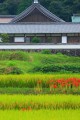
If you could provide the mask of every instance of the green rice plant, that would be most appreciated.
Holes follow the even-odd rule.
[[[80,94],[80,75],[78,74],[70,75],[72,74],[53,74],[55,75],[47,74],[28,74],[24,75],[0,75],[0,86],[1,90],[2,90],[3,87],[3,92],[1,91],[0,92],[1,93],[11,93],[11,90],[10,92],[6,92],[9,91],[6,89],[11,88],[12,88],[12,92],[13,91],[12,93],[16,93],[17,93],[17,92],[16,88],[20,88],[20,93],[24,93],[29,94],[29,93],[40,94],[44,94],[42,93],[48,94],[46,93],[53,94],[60,94],[58,93],[63,94]],[[23,89],[26,88],[27,90],[25,93]],[[16,91],[14,92],[13,88],[15,88]],[[18,92],[19,94],[19,91]]]
[[[28,88],[33,88],[37,86],[39,81],[41,81],[42,88],[49,88],[49,85],[46,83],[50,80],[55,80],[53,81],[60,79],[65,79],[65,80],[69,78],[80,78],[80,75],[78,74],[72,74],[74,75],[70,74],[52,74],[54,75],[50,74],[26,74],[24,75],[0,75],[0,87],[28,87],[26,88],[30,87]]]
[[[29,108],[37,110],[42,109],[80,109],[80,96],[78,95],[24,95],[26,96],[22,95],[8,95],[4,94],[6,95],[0,95],[0,109],[4,109],[2,110],[9,109],[27,109]]]
[[[4,87],[4,88],[0,88],[0,94],[11,94],[12,95],[12,94],[36,94],[36,92],[34,91],[34,88],[18,88],[18,87],[17,88],[15,87],[14,89],[13,87]],[[44,90],[44,92],[42,92],[43,95],[45,93],[46,94],[46,89]],[[48,89],[47,91],[49,91]],[[47,93],[48,93],[48,92]]]
[[[47,110],[41,109],[43,110],[37,110],[39,111],[33,110],[19,110],[21,111],[15,110],[9,110],[1,111],[0,109],[0,120],[80,120],[80,110]]]

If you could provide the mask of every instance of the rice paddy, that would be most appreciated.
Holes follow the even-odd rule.
[[[80,96],[78,95],[0,95],[0,109],[2,110],[9,109],[7,110],[12,109],[19,109],[17,110],[23,109],[27,109],[25,110],[30,109],[34,110],[47,109],[56,110],[54,109],[58,110],[56,109],[80,109]]]
[[[44,110],[39,110],[35,111],[37,110],[31,111],[33,110],[28,111],[24,111],[20,110],[21,111],[15,110],[6,110],[4,111],[0,110],[0,120],[80,120],[80,110],[46,110],[42,109]]]
[[[51,54],[33,53],[29,53],[18,51],[13,52],[9,51],[0,51],[0,120],[80,120],[80,69],[80,57],[73,57],[60,54],[56,54],[56,55]]]

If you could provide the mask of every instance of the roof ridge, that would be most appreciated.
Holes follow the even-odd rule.
[[[30,13],[36,8],[43,14],[51,19],[55,21],[61,22],[65,22],[65,21],[55,15],[41,5],[42,4],[36,3],[38,4],[34,3],[25,10],[15,17],[11,22],[15,22],[14,23],[18,21]]]
[[[75,25],[79,24],[80,26],[80,21],[79,23],[75,23],[74,21],[74,23],[70,22],[19,22],[17,23],[0,23],[0,25],[51,25],[49,24],[56,25]]]
[[[33,5],[33,4],[30,6],[18,15],[10,22],[13,22],[24,13],[25,15],[26,11],[30,11],[29,10]]]
[[[0,15],[1,18],[8,17],[12,17],[12,18],[16,16],[17,15]]]
[[[62,21],[62,22],[66,22],[60,18],[47,9],[40,4],[40,6],[50,14],[52,15],[50,16],[53,16]]]

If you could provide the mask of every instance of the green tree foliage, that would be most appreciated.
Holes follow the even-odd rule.
[[[49,10],[53,13],[60,17],[66,21],[71,21],[71,16],[76,13],[80,13],[80,0],[39,0],[40,3]],[[29,6],[30,6],[33,1],[34,0],[0,0],[0,14],[11,14],[15,15],[13,14],[18,14],[24,10]]]
[[[9,41],[9,35],[7,34],[1,34],[0,36],[3,43],[8,43]]]
[[[36,37],[33,37],[31,42],[34,43],[40,43],[40,38]]]

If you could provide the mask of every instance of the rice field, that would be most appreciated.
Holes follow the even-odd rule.
[[[25,94],[53,94],[51,93],[56,94],[61,94],[59,93],[64,94],[64,93],[67,94],[80,94],[80,74],[72,74],[74,75],[70,74],[26,74],[22,75],[23,74],[19,75],[0,75],[0,94],[7,93],[11,94],[15,93],[22,94],[20,93]]]
[[[15,52],[9,51],[0,51],[0,120],[80,120],[80,73],[79,75],[80,69],[80,57],[73,57],[60,54],[60,53],[55,55],[51,54],[35,53],[28,53],[20,51],[13,51]]]
[[[28,111],[24,111],[12,110],[6,110],[4,111],[0,110],[0,120],[80,120],[80,110],[46,110],[42,109],[44,110],[39,110],[35,111],[37,110],[31,111],[32,110]]]
[[[33,110],[48,109],[52,110],[67,109],[80,109],[80,96],[78,95],[0,95],[0,109],[3,110],[7,109],[8,110],[16,109],[17,110],[30,110],[28,109]]]
[[[76,95],[68,94],[68,96],[65,92],[64,94],[39,94],[35,95],[31,94],[27,95],[19,94],[8,95],[10,94],[0,94],[0,120],[80,120],[80,95]],[[14,90],[16,85],[16,87],[18,89],[27,89],[26,87],[24,88],[24,85],[27,84],[29,88],[31,85],[35,86],[35,83],[39,82],[39,86],[40,85],[40,81],[42,80],[42,82],[46,81],[47,82],[49,80],[53,82],[54,79],[54,81],[58,80],[56,79],[61,80],[62,76],[64,79],[68,79],[73,76],[68,74],[62,75],[46,75],[42,74],[44,75],[26,75],[27,76],[21,75],[9,75],[1,76],[0,82],[0,86],[3,85],[1,89],[5,89],[6,92],[6,88],[7,88],[9,92],[10,90],[11,92],[12,88],[10,88],[8,89],[8,85],[10,85],[14,86],[13,88]],[[79,80],[80,80],[80,75],[75,75],[74,73],[73,77],[75,77]],[[78,86],[77,88],[78,92],[80,90],[80,86]],[[19,88],[20,86],[20,84],[22,88]],[[39,78],[43,77],[40,80]],[[69,85],[68,88],[69,89],[70,89]],[[17,87],[18,86],[19,84],[19,87]],[[6,80],[5,78],[6,76]],[[71,80],[73,80],[72,78]],[[75,79],[74,80],[75,82]],[[80,83],[79,81],[78,82]],[[34,82],[34,85],[33,84]],[[6,86],[7,84],[7,87]]]
[[[65,79],[63,80],[70,78],[80,78],[80,74],[24,74],[22,75],[0,75],[0,87],[28,87],[32,88],[32,87],[36,86],[37,82],[37,81],[41,80],[42,84],[43,82],[43,87],[45,87],[45,86],[47,82],[47,81],[52,80]]]

